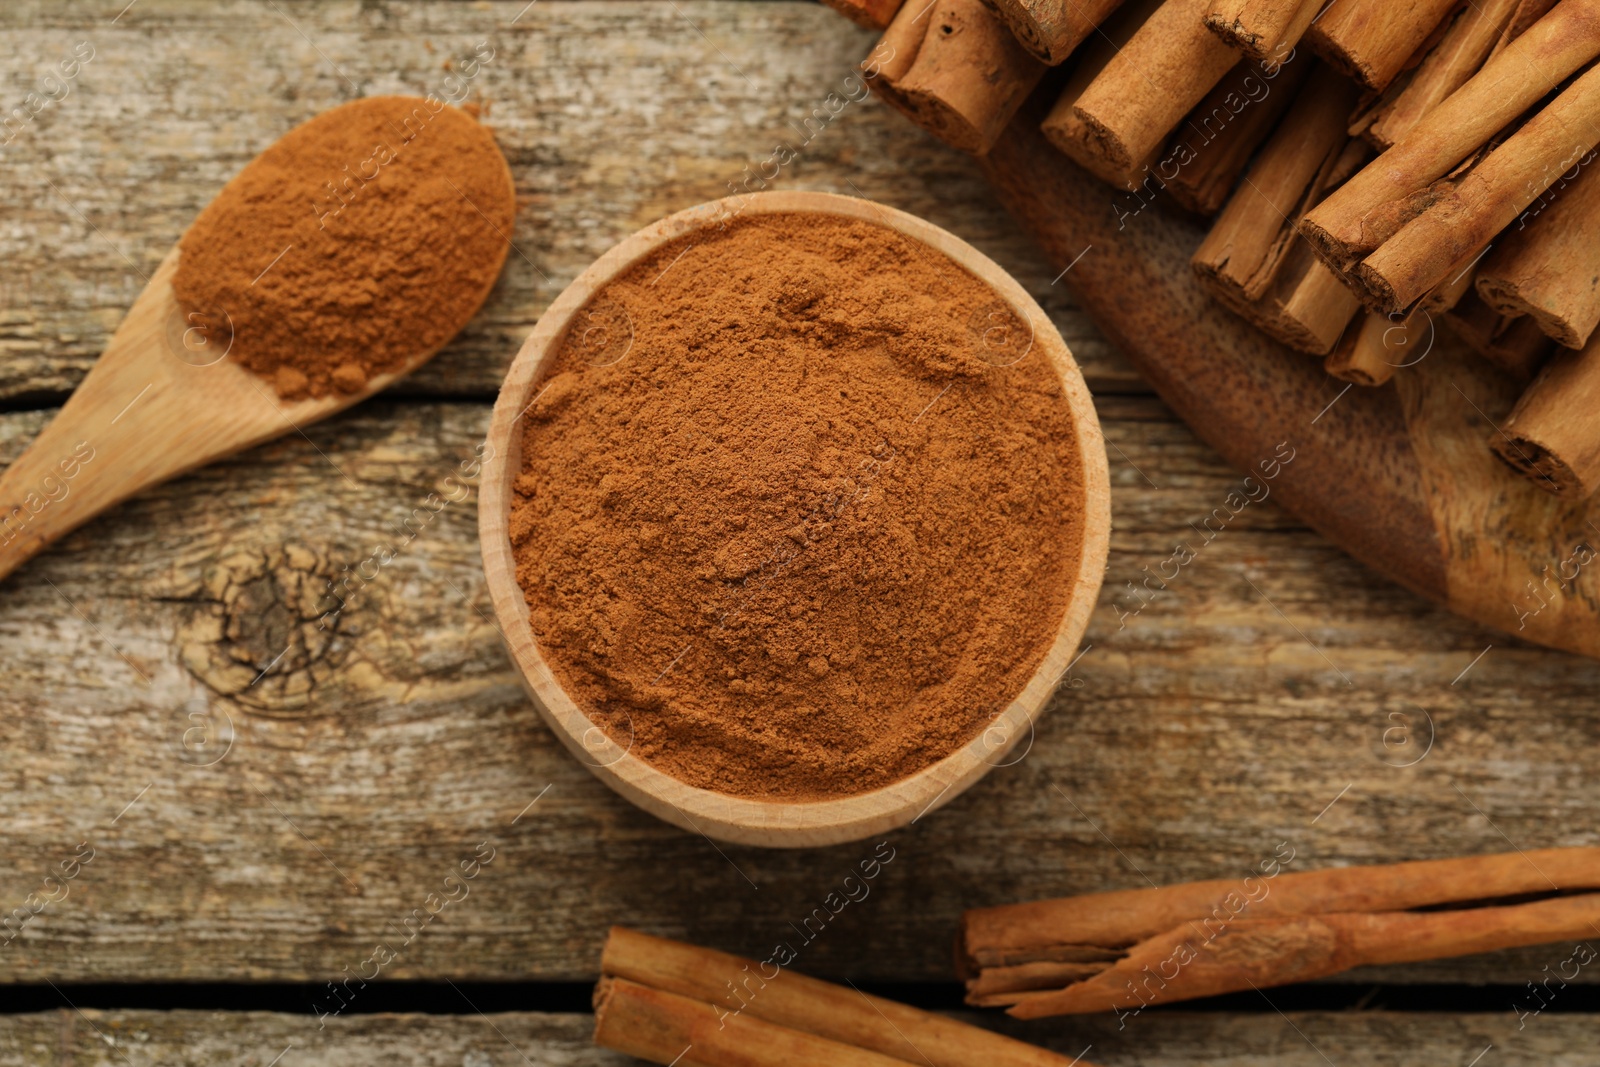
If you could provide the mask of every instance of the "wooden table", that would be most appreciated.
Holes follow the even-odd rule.
[[[605,789],[553,741],[520,691],[488,614],[471,501],[448,507],[406,542],[398,524],[473,451],[504,367],[542,309],[590,260],[623,235],[670,211],[723,194],[839,87],[872,37],[809,2],[244,2],[99,1],[0,8],[7,109],[82,40],[95,50],[63,99],[45,105],[2,150],[7,195],[0,205],[0,462],[14,457],[89,366],[150,270],[227,177],[291,125],[356,95],[438,89],[447,63],[487,39],[496,52],[475,81],[519,185],[516,251],[486,309],[453,345],[390,396],[142,496],[77,533],[0,586],[0,913],[11,911],[85,841],[94,858],[0,953],[0,980],[73,996],[72,983],[323,982],[359,965],[481,841],[495,853],[467,896],[414,936],[383,978],[554,983],[592,981],[605,928],[615,921],[754,954],[787,934],[871,844],[792,853],[718,846],[647,817]],[[1219,507],[1239,480],[1156,400],[1083,317],[1026,236],[996,208],[974,166],[870,101],[829,121],[773,184],[866,196],[929,217],[1008,266],[1049,310],[1084,366],[1104,419],[1115,491],[1112,560],[1086,653],[1024,758],[890,840],[896,855],[868,899],[847,909],[805,950],[800,969],[866,983],[948,983],[951,936],[963,906],[1238,873],[1285,846],[1296,868],[1592,843],[1600,665],[1484,632],[1372,577],[1267,501],[1241,511],[1143,608],[1128,590]],[[1267,999],[1239,1011],[1057,1020],[1015,1031],[1103,1064],[1469,1064],[1593,1062],[1593,1017],[1549,1011],[1518,1021],[1511,997],[1570,945],[1348,975],[1343,982],[1503,984],[1506,1005],[1486,1013],[1278,1012]],[[580,1014],[481,1014],[447,987],[441,1015],[310,1014],[61,1010],[0,1016],[0,1064],[310,1063],[603,1064]],[[385,544],[400,548],[328,642],[308,622],[326,578]]]

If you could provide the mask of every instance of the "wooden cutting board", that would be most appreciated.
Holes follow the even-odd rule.
[[[1600,534],[1587,503],[1563,503],[1513,474],[1493,457],[1485,443],[1515,402],[1517,387],[1440,327],[1429,354],[1381,388],[1349,387],[1325,374],[1319,361],[1274,342],[1213,302],[1194,280],[1188,260],[1205,233],[1205,223],[1166,208],[1163,196],[1148,204],[1101,184],[1049,145],[1025,110],[982,164],[1003,203],[1039,241],[1096,323],[1195,432],[1240,470],[1255,473],[1287,444],[1294,456],[1269,486],[1274,499],[1374,570],[1469,618],[1540,644],[1600,658]]]

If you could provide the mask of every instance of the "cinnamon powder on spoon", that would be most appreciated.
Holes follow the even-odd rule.
[[[285,134],[228,183],[183,236],[173,288],[186,316],[185,325],[211,334],[247,367],[269,378],[285,399],[360,391],[373,375],[399,370],[443,345],[472,313],[503,266],[515,213],[505,161],[474,110],[456,109],[435,98],[388,96],[360,99],[320,114]]]
[[[916,772],[972,740],[1016,696],[1042,661],[1061,622],[1081,557],[1083,476],[1064,390],[1042,353],[1026,354],[1025,325],[980,281],[944,255],[877,224],[811,215],[762,215],[670,242],[606,286],[578,316],[522,425],[523,471],[516,483],[510,530],[536,641],[564,689],[619,745],[690,785],[748,797],[823,799],[865,792]]]

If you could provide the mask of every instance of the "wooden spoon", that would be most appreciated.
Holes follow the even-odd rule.
[[[0,579],[58,538],[116,504],[149,487],[233,453],[305,427],[373,395],[431,358],[444,343],[416,351],[398,370],[371,377],[359,391],[289,401],[278,397],[271,382],[228,356],[233,334],[228,324],[210,324],[184,312],[172,290],[181,250],[175,246],[166,256],[113,335],[105,351],[51,423],[0,478]],[[444,336],[453,337],[482,305],[497,278],[510,243],[508,234],[498,261],[484,275],[480,290]],[[475,205],[491,217],[510,218],[514,210],[514,188],[508,166],[504,171],[504,203]],[[417,267],[440,274],[455,269],[443,260]],[[446,109],[453,121],[477,125],[465,115]],[[362,216],[352,212],[352,225],[361,225]]]

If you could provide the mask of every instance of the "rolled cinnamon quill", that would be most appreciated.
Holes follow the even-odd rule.
[[[1129,166],[1115,166],[1103,156],[1090,150],[1091,130],[1074,109],[1077,101],[1161,6],[1164,0],[1130,0],[1104,23],[1075,57],[1066,82],[1055,103],[1041,125],[1041,131],[1052,144],[1098,178],[1124,190],[1136,190],[1151,178],[1150,167],[1157,162],[1157,151]],[[1152,189],[1160,187],[1157,179]]]
[[[1190,262],[1199,280],[1224,304],[1274,337],[1300,350],[1319,355],[1329,352],[1358,308],[1357,299],[1311,252],[1294,228],[1305,210],[1360,163],[1365,151],[1357,144],[1352,151],[1345,125],[1356,98],[1355,87],[1327,67],[1320,66],[1312,72],[1282,122],[1254,162]]]
[[[982,985],[981,1004],[1014,1003],[1012,1014],[1028,1016],[1089,1009],[1055,998],[1081,981],[1073,976],[1053,989],[1039,988],[1048,964],[1074,964],[1092,971],[1084,981],[1104,986],[1099,977],[1158,950],[1153,946],[1183,943],[1189,936],[1211,945],[1243,945],[1248,949],[1236,958],[1260,963],[1250,974],[1259,986],[1295,978],[1297,963],[1258,951],[1271,937],[1225,941],[1222,935],[1251,923],[1357,913],[1399,912],[1445,904],[1494,900],[1531,894],[1600,889],[1600,848],[1573,848],[1291,873],[1282,866],[1294,859],[1280,852],[1240,877],[1146,889],[1125,890],[967,911],[963,917],[959,959],[971,993]],[[1485,950],[1485,945],[1534,944],[1539,940],[1522,940],[1589,913],[1600,893],[1559,899],[1530,912],[1490,908],[1410,915],[1389,922],[1390,937],[1404,936],[1408,943],[1394,946],[1383,960],[1436,958]],[[1407,925],[1413,918],[1430,919],[1433,914],[1475,917],[1458,925]],[[1570,900],[1586,900],[1577,913],[1552,907]],[[1168,999],[1191,994],[1176,986]]]
[[[777,954],[761,962],[613,926],[602,954],[603,983],[627,983],[626,989],[645,987],[704,1007],[693,1014],[698,1026],[711,1025],[759,1022],[774,1029],[803,1034],[880,1057],[896,1064],[903,1060],[932,1067],[960,1067],[980,1063],[990,1067],[1071,1067],[1073,1061],[1044,1049],[941,1016],[792,972]],[[642,1025],[613,1017],[607,1031],[618,1043],[606,1047],[622,1048],[623,1034]],[[808,1063],[812,1061],[751,1059],[740,1063]],[[688,1036],[681,1028],[671,1030],[673,1040]],[[668,1055],[679,1055],[686,1042],[680,1042]],[[666,1050],[671,1040],[655,1045]]]
[[[908,1061],[777,1026],[755,1016],[725,1015],[709,1004],[621,979],[602,978],[595,992],[595,1044],[658,1064],[680,1067],[908,1067]]]
[[[1565,499],[1578,500],[1590,497],[1600,483],[1600,335],[1594,336],[1581,352],[1565,351],[1549,361],[1531,385],[1524,392],[1504,425],[1489,440],[1490,447],[1499,458],[1543,489]]]
[[[1586,71],[1516,132],[1461,176],[1434,186],[1417,198],[1427,205],[1351,271],[1373,307],[1389,312],[1406,310],[1431,289],[1448,280],[1455,266],[1481,249],[1600,141],[1600,65]],[[1382,166],[1382,156],[1372,166]]]
[[[1295,918],[1238,920],[1217,931],[1207,931],[1197,923],[1187,923],[1135,945],[1112,967],[1063,989],[1020,993],[1009,1013],[1020,1018],[1103,1011],[1136,1012],[1147,1006],[1326,977],[1360,966],[1422,961],[1515,947],[1592,938],[1600,920],[1600,894],[1587,894],[1513,906],[1437,912],[1330,913]]]
[[[1194,108],[1234,65],[1238,56],[1228,45],[1206,29],[1202,20],[1210,0],[1165,0],[1074,101],[1073,110],[1082,124],[1082,139],[1069,154],[1084,163],[1080,155],[1097,158],[1100,167],[1116,172],[1131,172],[1158,152],[1185,115]]]
[[[1233,899],[1248,900],[1251,917],[1276,917],[1322,913],[1400,910],[1549,891],[1600,890],[1600,848],[1575,847],[1299,872],[1281,870],[1293,857],[1269,860],[1242,877],[1100,893],[970,910],[963,915],[962,953],[970,968],[1026,962],[1057,946],[1125,947],[1187,921],[1230,914]]]
[[[1390,0],[1336,0],[1307,32],[1306,42],[1321,58],[1368,90],[1383,91],[1454,6],[1457,0],[1412,0],[1403,4]]]
[[[1263,66],[1251,62],[1239,62],[1181,122],[1153,169],[1174,199],[1188,211],[1211,216],[1221,209],[1252,157],[1289,108],[1313,63],[1305,61]]]
[[[1480,69],[1497,44],[1508,35],[1515,17],[1529,0],[1480,0],[1457,11],[1443,37],[1407,78],[1394,84],[1354,122],[1352,132],[1360,133],[1379,149],[1387,149],[1412,129],[1420,119],[1457,89]]]
[[[1592,152],[1570,173],[1551,186],[1515,225],[1510,226],[1477,271],[1476,287],[1481,297],[1494,310],[1505,316],[1527,315],[1548,336],[1567,348],[1583,348],[1600,319],[1600,171]]]
[[[1060,65],[1104,21],[1116,10],[1123,0],[991,0],[995,8],[1021,44],[1036,58],[1049,65]]]
[[[934,135],[954,147],[976,154],[987,153],[1047,68],[1027,52],[983,0],[913,0],[901,7],[877,48],[862,65],[872,87],[887,102]]]
[[[1425,311],[1419,310],[1404,318],[1369,312],[1362,316],[1358,325],[1350,329],[1324,363],[1325,372],[1336,378],[1367,387],[1382,385],[1390,379],[1398,369],[1419,362],[1431,348],[1433,341],[1433,321]]]
[[[1346,272],[1428,205],[1426,198],[1411,198],[1450,172],[1562,82],[1600,54],[1600,0],[1564,0],[1528,30],[1490,58],[1478,72],[1431,110],[1389,149],[1307,214],[1300,227],[1318,254],[1338,272]]]
[[[1296,350],[1312,355],[1323,355],[1332,351],[1359,310],[1359,303],[1337,276],[1315,257],[1303,240],[1297,237],[1266,294],[1241,314],[1269,336]]]
[[[1322,5],[1322,0],[1211,0],[1205,16],[1205,26],[1227,43],[1249,57],[1258,61],[1274,60],[1281,63],[1314,20]]]

